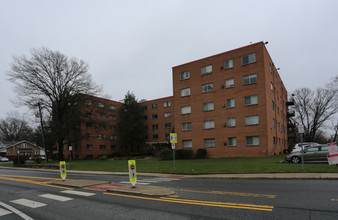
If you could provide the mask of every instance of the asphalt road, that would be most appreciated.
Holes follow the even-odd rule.
[[[167,198],[157,197],[133,196],[124,194],[110,193],[103,191],[86,188],[78,189],[48,185],[46,183],[51,180],[60,178],[59,174],[54,172],[29,171],[0,169],[0,219],[142,219],[338,219],[338,180],[261,180],[229,179],[191,179],[180,176],[160,177],[138,177],[138,184],[145,184],[166,187],[174,190],[176,194]],[[81,179],[102,180],[121,184],[129,180],[128,176],[81,174],[69,174],[66,179]]]

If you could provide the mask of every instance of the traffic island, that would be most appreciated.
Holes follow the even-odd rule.
[[[64,180],[56,180],[49,182],[49,184],[53,185],[66,186],[66,187],[81,188],[88,187],[96,185],[100,185],[110,183],[107,181],[99,181],[95,180],[77,179],[68,179]]]
[[[120,185],[118,186],[114,186],[106,190],[107,192],[118,193],[128,194],[135,195],[139,195],[155,197],[159,197],[173,195],[176,193],[174,191],[167,188],[156,186],[152,186],[136,185],[136,187],[134,188],[129,185]]]

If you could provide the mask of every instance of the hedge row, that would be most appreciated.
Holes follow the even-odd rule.
[[[175,159],[189,159],[196,158],[198,159],[205,158],[207,153],[206,149],[200,148],[201,149],[197,149],[195,156],[193,150],[183,149],[179,149],[175,150]],[[163,148],[160,152],[160,156],[161,160],[172,160],[173,158],[173,150],[168,148],[164,149]]]

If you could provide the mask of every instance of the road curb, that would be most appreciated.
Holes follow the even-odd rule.
[[[150,177],[157,177],[188,178],[192,178],[211,179],[209,178],[218,179],[314,179],[321,180],[319,179],[328,180],[338,180],[338,173],[267,173],[245,174],[203,174],[195,175],[175,174],[153,173],[146,173],[138,172],[137,176]],[[89,171],[71,170],[67,170],[68,174],[74,173],[75,174],[84,174],[107,175],[116,175],[127,176],[130,174],[127,172],[118,172],[96,171]],[[59,170],[55,170],[35,168],[28,168],[6,167],[1,167],[0,165],[0,169],[28,170],[33,170],[38,171],[59,173]]]

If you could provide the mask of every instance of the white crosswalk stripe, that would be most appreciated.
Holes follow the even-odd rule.
[[[50,194],[43,194],[38,196],[45,198],[59,201],[63,202],[68,201],[74,199],[72,198],[61,196]]]
[[[137,184],[145,185],[149,185],[151,183],[145,183],[137,181]],[[120,183],[126,184],[130,184],[130,182],[126,181],[121,181]]]
[[[63,193],[82,196],[88,196],[86,197],[96,195],[96,193],[91,193],[79,191],[69,190],[64,190],[66,191],[61,191],[61,193]]]
[[[150,178],[148,179],[141,179],[137,180],[137,184],[145,185],[149,185],[151,183],[156,183],[160,182],[171,181],[179,180],[181,179],[173,178]],[[127,181],[122,181],[120,183],[127,184],[131,183]]]
[[[9,211],[4,209],[0,208],[0,217],[8,214],[9,214],[13,213]]]
[[[37,208],[45,206],[47,206],[47,204],[42,203],[31,200],[25,199],[21,198],[23,199],[19,199],[10,201],[12,203],[13,203],[21,205],[32,208]]]

